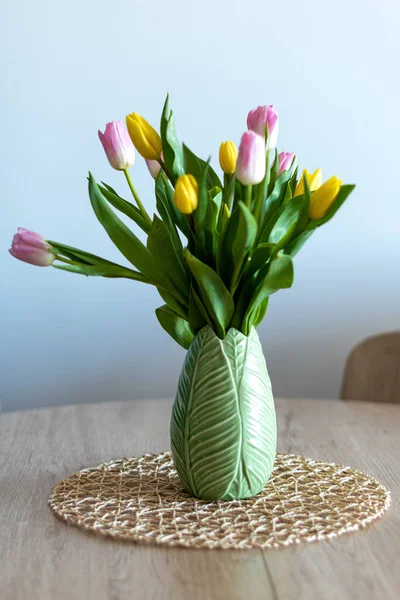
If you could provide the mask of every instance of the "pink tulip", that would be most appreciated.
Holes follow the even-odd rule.
[[[291,152],[281,152],[278,156],[279,166],[278,175],[279,175],[284,171],[289,169],[292,164],[293,161],[295,156],[295,153]]]
[[[150,173],[154,180],[155,179],[156,179],[161,168],[161,166],[157,160],[145,159],[146,164]],[[162,154],[161,157],[162,159]]]
[[[98,134],[109,162],[112,167],[117,170],[123,170],[127,169],[134,164],[135,158],[135,152],[133,144],[126,128],[121,120],[111,122],[106,125],[104,135],[99,129]]]
[[[279,127],[279,122],[278,115],[274,106],[270,105],[268,106],[260,106],[250,111],[247,118],[247,123],[248,129],[254,131],[263,137],[265,137],[267,124],[268,126],[268,144],[269,148],[273,148],[276,146],[277,142]]]
[[[236,166],[236,179],[244,185],[254,185],[259,183],[264,179],[266,171],[266,156],[265,139],[253,131],[247,131],[242,136],[239,148]]]
[[[15,234],[12,241],[12,246],[9,250],[10,254],[19,260],[38,266],[50,266],[55,259],[55,255],[50,250],[50,246],[41,235],[23,228],[18,228],[18,233]]]

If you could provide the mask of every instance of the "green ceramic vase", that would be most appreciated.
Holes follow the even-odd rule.
[[[198,498],[214,500],[231,500],[251,497],[262,490],[271,475],[276,452],[276,419],[271,385],[259,337],[254,327],[248,337],[232,327],[222,341],[207,325],[199,332],[188,350],[180,377],[171,420],[171,445],[174,462],[184,489]]]

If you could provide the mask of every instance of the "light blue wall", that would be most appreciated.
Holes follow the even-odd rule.
[[[248,110],[258,104],[275,103],[281,118],[280,150],[296,150],[301,165],[313,169],[321,165],[327,177],[337,173],[347,182],[357,182],[357,191],[333,221],[318,232],[296,258],[294,287],[272,298],[269,313],[259,330],[277,396],[334,397],[338,394],[343,364],[348,349],[363,336],[399,327],[400,196],[398,191],[400,6],[397,0],[360,0],[268,2],[264,0],[142,1],[101,0],[58,2],[47,0],[2,2],[7,12],[2,25],[2,175],[1,263],[2,275],[2,404],[4,410],[54,404],[173,395],[184,352],[161,330],[152,311],[162,303],[153,289],[133,282],[89,279],[48,269],[39,269],[13,260],[6,251],[18,224],[49,237],[120,261],[120,257],[90,210],[86,187],[87,169],[124,192],[123,177],[110,169],[97,138],[97,129],[135,110],[157,124],[166,91],[170,92],[181,138],[203,157],[212,152],[215,160],[222,139],[239,139]],[[132,175],[149,211],[153,209],[152,182],[139,158]]]

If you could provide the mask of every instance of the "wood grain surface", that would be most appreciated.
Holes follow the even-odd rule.
[[[142,546],[101,538],[68,526],[56,518],[47,505],[51,487],[69,473],[113,459],[166,450],[169,446],[170,400],[150,400],[74,406],[9,413],[0,415],[0,600],[175,600],[371,600],[399,600],[400,593],[400,405],[390,404],[293,399],[277,401],[279,451],[297,453],[313,458],[350,465],[374,476],[392,491],[392,506],[384,517],[364,530],[327,541],[273,551],[209,551]]]

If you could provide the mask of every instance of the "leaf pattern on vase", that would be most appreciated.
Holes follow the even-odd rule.
[[[232,327],[224,340],[219,339],[210,327],[206,326],[198,334],[189,348],[180,378],[171,421],[171,439],[174,462],[185,489],[198,497],[209,499],[232,499],[249,497],[261,491],[268,479],[272,470],[276,451],[276,424],[272,390],[260,342],[254,328],[248,337]]]

